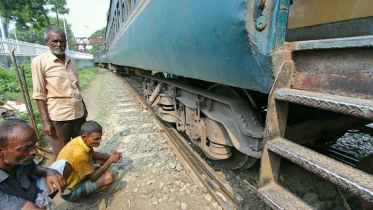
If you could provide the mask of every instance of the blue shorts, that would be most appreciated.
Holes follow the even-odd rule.
[[[96,183],[89,180],[90,179],[85,179],[78,184],[78,186],[73,189],[68,189],[72,191],[70,194],[65,195],[61,195],[62,198],[67,201],[75,201],[97,190],[98,188],[97,184]]]

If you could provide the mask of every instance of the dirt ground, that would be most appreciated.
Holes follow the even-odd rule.
[[[94,193],[91,197],[102,199],[99,205],[89,209],[111,209],[115,210],[130,209],[222,209],[216,201],[207,193],[194,184],[172,152],[166,141],[154,123],[155,121],[150,115],[136,100],[128,91],[124,90],[120,80],[116,75],[104,69],[100,70],[87,89],[83,91],[83,96],[89,112],[88,120],[95,120],[103,126],[103,141],[100,147],[96,151],[112,153],[115,149],[122,152],[125,158],[119,163],[113,165],[108,169],[116,173],[116,180],[110,188],[101,193]],[[72,209],[87,209],[75,207],[62,199],[57,195],[54,199],[57,205],[57,210]],[[46,162],[43,166],[48,166],[51,162]]]

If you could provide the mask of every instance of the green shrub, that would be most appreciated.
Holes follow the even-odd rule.
[[[98,68],[94,67],[90,67],[92,68],[78,68],[79,80],[80,87],[84,89],[85,88],[87,88],[90,83],[97,73],[98,72]]]
[[[12,92],[19,92],[20,90],[18,84],[17,78],[15,73],[14,68],[9,68],[11,69],[5,70],[1,65],[0,68],[0,94],[2,94],[7,91]]]

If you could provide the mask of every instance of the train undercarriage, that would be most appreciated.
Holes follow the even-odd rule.
[[[262,156],[265,121],[267,112],[268,95],[237,88],[169,75],[162,73],[157,73],[151,76],[149,72],[138,68],[112,66],[112,70],[119,74],[129,74],[143,77],[143,92],[144,96],[156,111],[161,119],[174,124],[177,130],[185,133],[191,142],[199,147],[205,154],[209,158],[220,163],[228,169],[248,169]],[[298,144],[308,146],[309,148],[322,147],[333,142],[349,130],[354,129],[362,129],[370,121],[300,105],[294,103],[289,106],[292,111],[287,119],[285,137]]]
[[[193,143],[199,146],[210,159],[221,162],[226,167],[231,169],[246,168],[252,166],[261,155],[263,134],[263,127],[259,119],[260,114],[254,101],[248,105],[234,89],[225,86],[217,85],[213,85],[205,90],[177,82],[177,80],[168,80],[163,78],[146,76],[143,83],[144,95],[154,108],[162,119],[171,123],[175,123],[177,130],[185,132]],[[252,97],[246,92],[248,98]]]

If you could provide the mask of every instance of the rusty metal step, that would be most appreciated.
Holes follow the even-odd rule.
[[[313,173],[345,189],[350,191],[354,194],[363,198],[369,202],[373,203],[373,176],[349,166],[309,149],[282,138],[278,138],[267,142],[267,146],[269,150],[291,161]]]
[[[326,39],[314,40],[302,41],[288,42],[287,45],[290,45],[294,51],[306,50],[327,49],[351,48],[355,48],[372,47],[373,45],[373,37],[372,35],[368,35],[366,36],[348,37],[340,38]]]
[[[301,210],[313,209],[310,206],[288,191],[279,185],[275,184],[271,184],[266,186],[259,189],[258,192],[258,196],[268,204],[272,209],[287,210],[296,210],[303,209]]]
[[[335,112],[362,118],[373,120],[373,100],[356,98],[335,95],[294,89],[284,88],[286,89],[282,89],[276,90],[275,99],[285,101],[298,104],[316,108]]]

